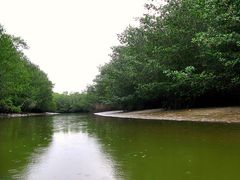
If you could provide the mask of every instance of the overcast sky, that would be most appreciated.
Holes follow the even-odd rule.
[[[8,33],[22,37],[28,44],[30,48],[26,53],[30,60],[39,66],[42,70],[46,72],[51,81],[55,84],[54,91],[59,92],[67,91],[71,92],[84,90],[87,85],[91,83],[94,78],[98,73],[98,66],[103,64],[109,61],[110,47],[118,44],[117,38],[117,34],[122,32],[129,24],[134,24],[134,18],[142,15],[144,11],[144,4],[148,0],[0,0],[0,23],[4,26]]]

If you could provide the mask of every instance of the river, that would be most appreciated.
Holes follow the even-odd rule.
[[[6,118],[0,118],[0,180],[110,180],[115,179],[132,180],[214,180],[212,179],[223,180],[238,179],[240,176],[240,125],[236,124],[183,122],[140,120],[110,118],[96,117],[92,115],[84,114],[70,114],[66,115],[48,116],[38,117]]]

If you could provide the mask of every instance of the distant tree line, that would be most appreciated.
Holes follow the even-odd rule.
[[[68,113],[85,112],[94,111],[95,107],[96,98],[94,94],[89,93],[85,92],[81,93],[71,93],[65,92],[61,94],[59,93],[54,93],[53,96],[53,102],[55,105],[55,111],[63,113]]]
[[[165,6],[157,3],[146,4],[146,9],[149,11],[139,18],[140,26],[136,27],[129,26],[119,37],[120,45],[112,48],[111,61],[100,68],[100,73],[96,78],[93,86],[97,99],[98,103],[108,104],[128,109],[146,108],[153,107],[178,108],[202,106],[240,105],[240,0],[168,0]]]
[[[52,108],[52,83],[48,79],[47,75],[42,71],[36,65],[32,64],[24,54],[22,50],[27,48],[26,44],[21,38],[10,35],[5,32],[4,28],[0,24],[0,113],[27,112],[40,112],[47,111]]]

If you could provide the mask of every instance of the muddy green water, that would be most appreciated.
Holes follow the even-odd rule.
[[[14,179],[27,180],[105,180],[112,179],[135,180],[231,180],[240,179],[240,125],[204,123],[139,120],[114,119],[94,117],[89,115],[74,114],[76,115],[61,115],[49,117],[37,117],[15,118],[8,119],[0,118],[0,180],[10,180]]]

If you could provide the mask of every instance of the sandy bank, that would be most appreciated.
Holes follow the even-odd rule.
[[[137,111],[128,112],[118,111],[111,111],[105,112],[95,113],[95,115],[107,117],[127,118],[140,119],[162,120],[186,121],[210,122],[217,122],[236,123],[240,123],[240,107],[224,107],[222,108],[198,108],[194,109],[174,110],[170,110],[156,109]]]
[[[21,117],[36,116],[47,116],[56,115],[60,113],[54,113],[46,112],[44,113],[19,113],[5,114],[0,114],[0,118],[3,117]]]

